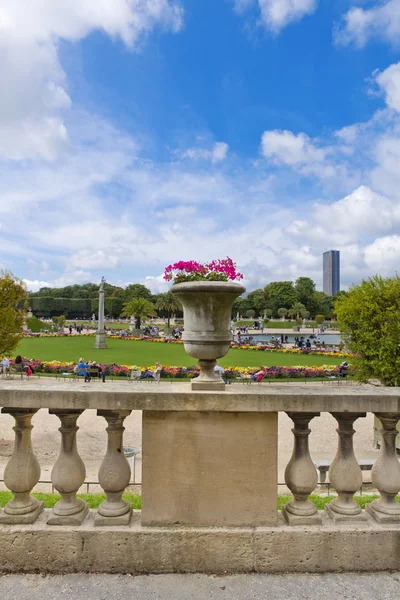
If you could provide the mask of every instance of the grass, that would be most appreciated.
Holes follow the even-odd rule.
[[[44,502],[44,508],[52,508],[60,500],[61,496],[55,493],[34,493],[31,495]],[[89,508],[97,508],[106,498],[106,494],[78,494],[77,496],[89,504]],[[141,509],[141,495],[137,494],[125,493],[122,498],[131,503],[134,509]],[[11,492],[5,491],[0,491],[0,506],[3,507],[13,496]]]
[[[78,494],[78,497],[87,502],[90,508],[94,509],[98,507],[106,498],[105,494]],[[44,501],[44,508],[52,508],[61,497],[59,494],[51,493],[33,493],[32,495],[39,499]],[[310,500],[314,503],[318,510],[322,510],[326,504],[333,500],[336,496],[327,496],[311,495]],[[140,494],[135,494],[127,493],[122,496],[126,501],[131,503],[134,509],[141,509],[142,505],[142,498]],[[367,504],[380,497],[377,495],[354,496],[355,501],[364,509]],[[12,499],[12,493],[7,491],[0,491],[0,506],[3,507],[8,501]],[[278,510],[281,510],[282,506],[293,498],[289,495],[278,495]],[[397,496],[396,500],[400,502],[400,496]]]
[[[72,336],[70,337],[38,338],[24,338],[17,347],[15,353],[30,358],[46,361],[58,360],[71,362],[76,361],[81,357],[88,360],[104,363],[112,363],[144,366],[153,365],[158,360],[164,365],[181,366],[188,366],[196,364],[196,360],[187,355],[182,344],[171,344],[154,342],[114,339],[107,339],[108,348],[103,350],[93,349],[95,337],[86,337]],[[297,355],[272,352],[262,352],[254,350],[231,349],[225,357],[219,361],[224,366],[306,366],[336,365],[341,363],[343,359],[339,357]]]

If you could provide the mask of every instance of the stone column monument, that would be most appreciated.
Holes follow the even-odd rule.
[[[104,286],[105,280],[104,275],[101,280],[99,291],[99,298],[98,321],[98,328],[96,334],[96,340],[94,346],[95,349],[102,349],[107,348],[105,331],[104,330]]]

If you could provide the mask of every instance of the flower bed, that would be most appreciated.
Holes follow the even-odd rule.
[[[322,378],[328,376],[337,375],[339,372],[339,366],[325,365],[323,366],[312,366],[308,367],[300,366],[278,366],[266,367],[266,379],[309,378]],[[48,373],[53,374],[72,373],[77,363],[73,362],[51,361],[43,361],[35,359],[25,358],[25,364],[30,366],[35,373]],[[197,365],[187,367],[181,366],[170,366],[164,365],[161,374],[161,378],[169,379],[173,378],[180,379],[191,379],[198,376],[200,370]],[[105,370],[110,375],[121,377],[129,377],[132,370],[140,370],[144,373],[148,370],[154,370],[156,366],[120,365],[114,363],[109,364],[100,364],[100,367]],[[241,375],[248,375],[258,371],[260,367],[225,367],[225,372],[224,377],[228,379],[239,379]],[[14,360],[10,359],[10,364],[14,365]]]

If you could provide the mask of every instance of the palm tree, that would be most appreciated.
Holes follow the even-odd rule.
[[[124,303],[123,307],[122,316],[135,317],[135,325],[136,329],[140,329],[142,320],[148,317],[156,316],[155,308],[152,302],[145,298],[140,297],[136,297],[128,302]]]
[[[295,314],[296,316],[296,318],[299,319],[299,314],[301,314],[301,312],[305,310],[305,306],[301,303],[300,302],[296,302],[293,306],[289,312],[294,316]]]
[[[170,321],[172,314],[182,310],[182,305],[174,294],[170,290],[166,293],[159,294],[159,295],[156,301],[156,309],[158,310],[167,312],[167,327],[170,328]]]

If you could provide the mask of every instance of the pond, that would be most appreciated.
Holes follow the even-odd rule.
[[[303,336],[305,341],[309,338],[312,344],[315,338],[310,338],[310,335],[314,335],[319,340],[329,346],[332,345],[338,345],[341,340],[340,334],[328,333],[318,334],[293,333],[289,334],[282,334],[288,336],[289,343],[294,343],[294,338]],[[252,334],[253,339],[257,341],[257,343],[263,343],[272,339],[281,339],[280,334]],[[242,339],[250,336],[248,335],[242,334]],[[235,334],[235,340],[238,338]]]

